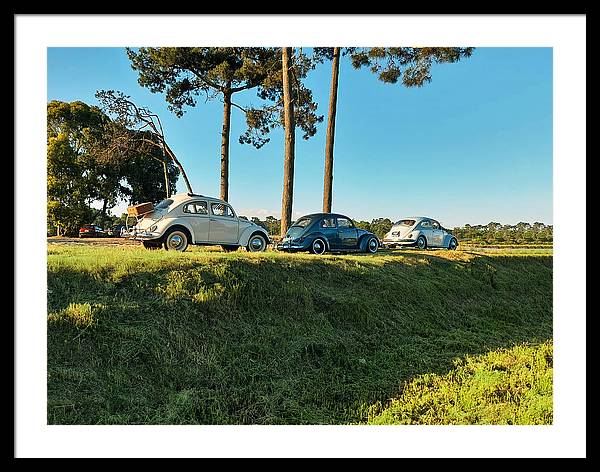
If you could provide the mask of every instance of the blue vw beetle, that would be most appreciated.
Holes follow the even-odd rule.
[[[351,219],[344,215],[331,213],[317,213],[304,216],[295,221],[290,227],[282,240],[277,246],[277,250],[288,251],[308,251],[320,255],[327,251],[334,252],[355,252],[376,253],[379,247],[379,240],[376,235],[368,231],[355,227]]]

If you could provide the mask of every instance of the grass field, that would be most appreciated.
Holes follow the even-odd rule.
[[[490,252],[397,250],[371,255],[330,256],[234,253],[196,249],[182,254],[131,247],[97,247],[48,245],[48,424],[350,424],[403,422],[424,423],[551,423],[551,360],[540,371],[540,362],[500,362],[501,356],[551,359],[552,321],[552,253],[534,254],[508,250]],[[453,394],[456,407],[450,413],[440,406]],[[421,385],[434,390],[421,397]],[[508,384],[505,395],[488,393],[502,390]],[[512,355],[496,350],[510,347]]]

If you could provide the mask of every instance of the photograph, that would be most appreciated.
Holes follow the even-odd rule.
[[[295,34],[279,39],[208,40],[205,33],[195,41],[125,35],[117,43],[49,40],[40,51],[43,86],[34,101],[39,113],[43,93],[46,133],[36,188],[36,224],[45,226],[45,241],[36,232],[44,312],[35,314],[41,360],[35,415],[43,434],[112,431],[124,438],[141,426],[159,434],[211,434],[207,427],[226,427],[229,433],[282,435],[290,430],[337,436],[382,432],[390,442],[414,434],[473,434],[510,434],[524,429],[540,438],[562,424],[556,401],[555,355],[563,354],[557,301],[554,224],[557,213],[557,239],[585,255],[586,223],[557,203],[556,156],[564,151],[557,143],[557,77],[557,51],[551,44],[463,42],[378,39],[349,41],[347,34],[325,45],[310,34],[301,42]],[[575,283],[585,286],[585,264]],[[383,455],[412,455],[401,449]]]

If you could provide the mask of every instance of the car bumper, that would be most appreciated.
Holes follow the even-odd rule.
[[[160,240],[162,237],[162,233],[155,232],[141,231],[132,230],[132,231],[124,233],[124,236],[132,240],[148,241],[153,240]]]
[[[383,242],[383,246],[386,247],[390,247],[405,246],[407,247],[414,246],[418,243],[416,239],[403,239],[397,238],[399,239],[384,239]]]
[[[276,245],[276,249],[282,251],[294,252],[295,251],[303,251],[308,250],[309,246],[307,243],[303,243],[293,242],[285,241],[287,242],[282,242]]]

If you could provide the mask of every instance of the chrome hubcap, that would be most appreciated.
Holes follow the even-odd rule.
[[[175,234],[169,237],[169,247],[176,250],[183,246],[184,241],[182,237],[183,236],[177,235],[179,234]]]
[[[372,239],[369,242],[369,249],[371,252],[375,252],[377,249],[378,244],[376,240]]]
[[[250,244],[250,248],[253,252],[262,250],[264,246],[264,242],[262,238],[258,237],[256,237],[251,240]]]
[[[320,254],[323,252],[324,252],[324,246],[320,240],[318,240],[313,243],[313,248],[315,252],[315,253]]]

